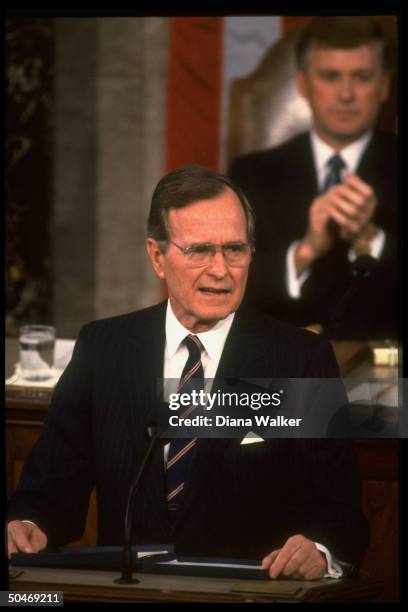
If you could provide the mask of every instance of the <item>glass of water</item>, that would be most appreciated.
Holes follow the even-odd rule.
[[[54,358],[54,351],[56,330],[53,326],[39,325],[28,325],[20,327],[19,346],[21,375],[27,380],[34,381],[43,381],[49,379],[52,375],[52,370]]]

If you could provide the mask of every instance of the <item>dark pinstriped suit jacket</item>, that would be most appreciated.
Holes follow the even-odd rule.
[[[90,491],[97,484],[99,545],[122,544],[125,506],[129,488],[147,446],[146,427],[155,421],[157,378],[161,378],[163,370],[165,307],[163,303],[143,311],[91,323],[82,329],[71,362],[58,383],[43,433],[25,466],[19,486],[10,503],[9,518],[32,519],[47,533],[51,542],[60,545],[78,538],[83,531]],[[135,510],[133,540],[139,544],[174,542],[178,552],[200,555],[259,558],[283,544],[288,536],[300,533],[327,546],[338,559],[356,562],[360,560],[367,545],[368,527],[360,508],[360,481],[350,441],[323,440],[270,439],[258,444],[240,445],[240,439],[200,439],[196,446],[191,476],[175,526],[170,526],[166,510],[163,448],[159,446],[141,487]],[[336,377],[337,369],[330,345],[321,338],[264,316],[238,311],[227,339],[216,377]]]
[[[256,217],[256,253],[250,270],[246,298],[248,303],[275,317],[302,325],[318,322],[328,325],[334,310],[351,284],[351,265],[347,258],[349,243],[338,238],[332,250],[312,265],[310,275],[303,285],[301,299],[295,300],[289,297],[285,286],[286,253],[290,244],[304,236],[307,228],[309,206],[318,193],[318,188],[309,136],[306,132],[277,147],[247,154],[236,159],[229,170],[234,183],[242,188],[254,209]],[[356,173],[374,189],[378,202],[373,221],[386,231],[386,244],[371,279],[364,282],[359,290],[350,301],[334,336],[341,338],[362,338],[366,339],[396,337],[398,330],[398,290],[400,274],[397,255],[397,229],[398,225],[397,202],[398,175],[396,138],[391,135],[375,132],[359,163]]]

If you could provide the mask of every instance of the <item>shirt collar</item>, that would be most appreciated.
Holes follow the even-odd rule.
[[[210,358],[215,359],[221,355],[224,345],[235,315],[235,312],[229,315],[224,319],[217,322],[214,327],[207,331],[195,334],[199,338]],[[166,321],[165,325],[167,349],[169,358],[172,358],[178,349],[181,343],[186,336],[192,332],[183,326],[176,317],[173,311],[169,300],[168,299],[166,314]]]
[[[348,171],[355,172],[363,153],[372,137],[372,131],[370,130],[357,140],[338,151],[336,151],[328,145],[319,137],[314,129],[311,130],[311,143],[316,170],[319,172],[325,168],[328,160],[334,153],[339,153],[346,165]]]

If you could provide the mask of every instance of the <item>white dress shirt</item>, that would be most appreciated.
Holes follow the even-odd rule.
[[[177,392],[178,383],[189,355],[188,349],[183,342],[184,338],[193,332],[183,326],[175,316],[169,300],[168,300],[166,312],[165,330],[166,338],[164,354],[164,396],[166,400],[171,392]],[[209,393],[211,383],[215,376],[227,336],[236,313],[232,313],[224,319],[217,322],[210,330],[195,334],[201,342],[204,348],[201,355],[205,384],[205,391]],[[167,460],[169,444],[164,446],[164,460]]]
[[[186,336],[192,333],[180,323],[174,314],[169,300],[166,312],[165,332],[166,338],[164,357],[164,379],[180,379],[185,364],[188,358],[188,349],[182,342]],[[227,337],[235,315],[235,313],[232,313],[224,319],[217,322],[214,327],[207,331],[195,334],[201,342],[205,350],[202,353],[201,358],[205,379],[214,379]]]
[[[345,147],[339,152],[334,150],[322,140],[319,137],[313,129],[310,134],[314,165],[316,173],[319,192],[323,189],[328,170],[327,162],[334,154],[339,153],[344,162],[345,166],[342,170],[342,177],[349,173],[355,173],[361,158],[372,137],[372,132],[370,131],[351,144]],[[294,241],[289,247],[286,256],[286,285],[289,296],[298,300],[301,296],[301,289],[304,283],[310,274],[310,268],[306,268],[298,277],[296,273],[295,258],[295,251],[299,241]],[[369,241],[371,256],[377,259],[379,258],[383,250],[385,242],[385,232],[379,227],[376,236]],[[353,262],[358,256],[354,250],[350,248],[348,255],[349,262]]]

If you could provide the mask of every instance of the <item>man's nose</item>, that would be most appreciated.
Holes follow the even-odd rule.
[[[226,262],[223,254],[221,250],[217,250],[217,251],[212,257],[207,267],[207,272],[217,277],[217,278],[221,278],[227,275],[229,271],[228,266]]]
[[[346,101],[350,100],[354,98],[354,86],[351,78],[347,77],[345,77],[340,81],[338,94],[340,99]]]

